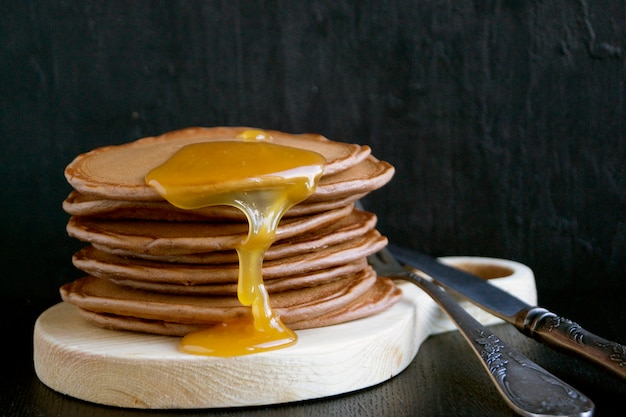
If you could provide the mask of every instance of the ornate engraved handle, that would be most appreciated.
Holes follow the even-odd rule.
[[[536,339],[548,345],[564,351],[578,355],[595,364],[599,365],[620,377],[626,379],[626,346],[604,339],[584,329],[576,323],[568,319],[559,316],[543,308],[536,307],[529,310],[520,326],[523,332]]]
[[[472,317],[442,289],[434,283],[415,274],[410,274],[411,281],[428,293],[456,324],[460,332],[473,348],[496,387],[510,407],[519,414],[525,416],[593,416],[594,404],[586,396],[525,357],[508,346],[495,335]]]

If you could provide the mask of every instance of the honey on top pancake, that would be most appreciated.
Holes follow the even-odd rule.
[[[217,127],[213,128],[193,127],[170,132],[157,136],[144,138],[122,145],[102,147],[77,156],[65,169],[65,176],[74,189],[82,193],[110,199],[147,201],[164,199],[154,188],[146,184],[145,177],[149,171],[165,162],[180,149],[190,144],[214,141],[228,141],[249,130],[245,127]],[[331,141],[321,135],[307,134],[290,134],[269,130],[267,134],[272,137],[272,143],[316,152],[325,157],[324,176],[331,176],[346,170],[367,158],[372,151],[368,146]]]
[[[99,326],[174,335],[186,334],[182,329],[197,330],[202,324],[188,323],[175,314],[168,317],[178,306],[193,312],[197,305],[219,296],[243,310],[251,308],[240,304],[232,292],[239,280],[239,265],[232,251],[245,237],[249,219],[237,209],[225,206],[176,208],[144,180],[147,172],[168,161],[171,156],[191,144],[229,140],[250,130],[246,128],[189,128],[121,145],[100,148],[76,157],[64,172],[74,190],[62,205],[73,216],[68,225],[70,235],[93,244],[74,255],[74,265],[92,276],[64,286],[61,293],[64,300],[77,305],[88,320]],[[337,222],[364,222],[363,214],[353,209],[354,201],[385,185],[395,172],[391,165],[372,156],[369,147],[331,141],[319,135],[297,135],[265,130],[275,144],[317,152],[325,158],[323,172],[312,193],[285,213],[276,230],[276,249],[271,245],[266,253],[270,254],[262,266],[263,278],[271,282],[272,304],[274,298],[308,294],[307,302],[299,306],[297,318],[284,307],[279,308],[279,318],[285,313],[291,329],[299,329],[334,324],[368,316],[388,307],[399,300],[399,291],[391,281],[374,277],[365,283],[356,278],[368,268],[364,258],[387,244],[370,221],[359,237],[351,234],[365,226],[331,228]],[[356,283],[363,291],[342,306],[324,301],[329,294],[324,288],[352,288]],[[110,310],[102,311],[97,306],[106,301],[112,288],[116,294],[123,294]],[[87,303],[80,283],[94,280],[107,285],[91,285]],[[162,305],[147,301],[160,294],[171,298],[171,303]],[[141,313],[149,304],[160,313],[155,317]],[[197,300],[184,307],[181,296]],[[138,297],[126,295],[144,294]]]

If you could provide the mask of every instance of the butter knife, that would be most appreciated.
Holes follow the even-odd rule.
[[[531,306],[512,295],[492,285],[487,281],[474,275],[444,264],[431,256],[406,248],[390,244],[389,248],[396,258],[406,265],[429,275],[439,285],[466,298],[479,307],[513,325],[524,334],[553,348],[579,357],[608,371],[619,378],[626,379],[626,346],[607,340],[588,331],[575,322],[539,306]]]

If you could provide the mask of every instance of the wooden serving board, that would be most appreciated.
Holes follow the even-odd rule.
[[[179,338],[102,329],[89,324],[80,317],[75,306],[62,302],[45,311],[36,322],[34,330],[34,363],[36,374],[43,383],[54,390],[89,402],[120,407],[154,409],[180,409],[255,406],[306,400],[345,393],[371,386],[392,378],[406,368],[413,359],[423,341],[430,335],[455,329],[453,325],[428,296],[411,283],[399,283],[403,291],[403,299],[387,311],[368,318],[334,326],[298,331],[298,344],[281,350],[230,358],[198,356],[183,353],[178,350]],[[513,273],[507,277],[493,279],[493,283],[531,304],[536,304],[536,289],[532,271],[525,266],[511,261],[489,258],[442,258],[445,262],[456,263],[496,264],[510,268]],[[473,316],[485,324],[494,324],[501,321],[483,312],[467,302],[462,303]]]

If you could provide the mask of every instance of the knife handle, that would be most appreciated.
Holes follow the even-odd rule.
[[[602,338],[586,330],[576,323],[566,318],[557,315],[541,307],[535,307],[528,310],[524,320],[518,326],[525,334],[545,344],[569,353],[577,355],[589,361],[606,369],[622,379],[626,379],[626,346]]]

